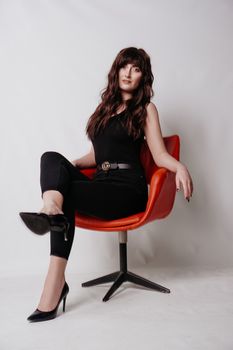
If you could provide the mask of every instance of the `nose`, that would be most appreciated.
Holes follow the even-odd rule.
[[[128,78],[130,76],[131,72],[131,68],[129,68],[125,70],[125,74]]]

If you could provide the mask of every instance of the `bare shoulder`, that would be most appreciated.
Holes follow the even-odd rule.
[[[156,106],[153,102],[149,102],[147,106],[146,107],[147,115],[145,121],[144,128],[144,132],[147,138],[149,135],[151,133],[160,133],[161,135],[161,131],[159,118],[158,111]]]
[[[147,115],[146,120],[144,127],[144,133],[148,145],[155,162],[156,163],[158,164],[159,159],[159,155],[166,152],[166,148],[164,143],[161,129],[160,124],[157,108],[153,102],[151,102],[146,107],[147,111]]]
[[[159,118],[158,117],[158,111],[156,105],[152,102],[148,102],[150,103],[146,106],[147,114],[147,119]]]

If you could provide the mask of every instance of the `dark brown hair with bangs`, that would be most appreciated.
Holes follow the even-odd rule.
[[[127,117],[125,120],[125,126],[128,133],[130,135],[135,139],[143,135],[143,127],[145,123],[146,115],[146,107],[154,93],[152,87],[154,77],[152,73],[150,59],[149,55],[141,48],[137,49],[136,47],[129,47],[121,50],[117,55],[108,74],[108,84],[101,94],[102,101],[97,107],[94,113],[89,118],[86,128],[86,134],[89,139],[94,139],[95,135],[103,128],[104,128],[111,116],[116,114],[118,109],[123,103],[118,81],[118,77],[119,69],[129,63],[136,65],[142,72],[142,76],[138,87],[133,92],[132,98],[126,101],[125,101]]]

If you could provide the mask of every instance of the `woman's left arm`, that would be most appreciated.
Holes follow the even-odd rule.
[[[167,152],[163,139],[160,125],[158,112],[156,107],[154,103],[150,102],[147,107],[147,113],[146,122],[144,128],[144,132],[148,146],[151,152],[153,158],[157,166],[166,168],[171,171],[176,173],[176,178],[175,178],[177,190],[180,190],[182,184],[184,196],[188,201],[192,195],[193,191],[193,184],[192,179],[186,166],[178,161]]]

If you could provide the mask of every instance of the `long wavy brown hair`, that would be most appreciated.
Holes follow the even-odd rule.
[[[118,109],[124,102],[125,106],[125,113],[127,113],[127,117],[124,121],[124,125],[129,135],[136,139],[142,135],[147,113],[146,111],[146,107],[154,93],[152,87],[154,77],[152,73],[150,58],[148,54],[141,48],[137,49],[136,47],[129,47],[121,50],[117,55],[108,74],[108,86],[102,90],[101,97],[102,101],[97,107],[94,113],[89,118],[86,128],[86,132],[88,139],[94,139],[95,136],[103,127],[104,129],[111,116],[116,114]],[[123,101],[120,90],[118,81],[119,69],[129,63],[134,64],[139,67],[142,72],[142,76],[138,87],[133,91],[132,98],[126,101]]]

